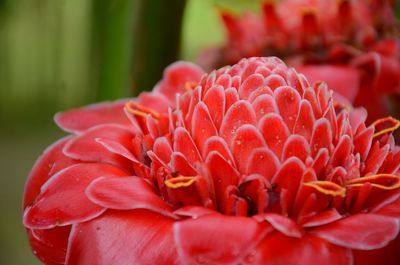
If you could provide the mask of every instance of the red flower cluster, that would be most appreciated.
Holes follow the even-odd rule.
[[[26,184],[23,219],[34,253],[46,264],[88,265],[135,264],[328,264],[336,265],[359,264],[397,264],[399,259],[400,181],[400,148],[394,142],[391,132],[400,126],[400,122],[392,118],[380,119],[368,128],[365,124],[366,112],[358,109],[348,110],[336,105],[326,84],[321,82],[310,85],[306,78],[275,57],[242,59],[237,65],[225,67],[202,76],[201,70],[193,65],[178,63],[167,68],[164,78],[151,93],[144,93],[136,100],[96,105],[59,114],[55,119],[61,128],[74,134],[52,145],[36,163]]]
[[[395,18],[392,9],[391,1],[383,0],[328,0],[324,1],[306,0],[284,0],[279,2],[267,1],[262,5],[262,14],[259,16],[249,13],[237,16],[225,11],[221,11],[221,16],[227,32],[227,44],[222,48],[206,50],[200,57],[201,64],[207,68],[213,69],[217,66],[236,63],[242,58],[254,56],[278,56],[304,74],[311,82],[322,80],[326,82],[331,89],[338,92],[355,105],[366,107],[369,113],[369,122],[391,113],[400,114],[397,104],[400,97],[400,45]]]

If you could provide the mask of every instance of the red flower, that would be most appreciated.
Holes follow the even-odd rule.
[[[168,111],[154,109],[160,105],[131,102],[125,103],[125,111],[133,125],[114,125],[108,124],[91,127],[79,123],[90,115],[100,118],[89,109],[61,114],[58,118],[59,124],[79,133],[55,144],[37,163],[28,181],[25,196],[24,222],[34,251],[47,264],[206,264],[376,264],[398,264],[400,204],[400,148],[395,145],[391,132],[400,126],[400,122],[391,118],[379,120],[367,128],[365,124],[366,112],[355,109],[350,112],[334,104],[330,92],[324,83],[309,84],[306,78],[274,57],[243,59],[237,65],[222,68],[202,77],[200,81],[193,85],[178,71],[174,72],[184,80],[176,85],[186,84],[187,92],[177,97],[176,106]],[[164,97],[159,93],[145,95],[153,98]],[[68,124],[81,124],[71,129]]]
[[[221,11],[221,16],[227,31],[227,44],[220,49],[210,49],[202,54],[200,59],[206,68],[235,63],[242,58],[254,56],[279,56],[306,76],[311,82],[323,80],[328,84],[330,88],[340,93],[357,106],[363,106],[367,108],[370,122],[391,112],[400,115],[397,105],[393,103],[390,110],[387,95],[391,95],[391,100],[398,100],[400,96],[400,42],[396,34],[396,23],[390,2],[385,0],[358,0],[354,1],[346,0],[339,1],[335,0],[317,1],[309,0],[286,0],[278,2],[266,1],[262,7],[262,15],[258,16],[248,13],[237,17],[227,11]]]

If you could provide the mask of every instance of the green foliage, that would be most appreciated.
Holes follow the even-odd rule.
[[[133,34],[135,38],[132,63],[133,67],[132,77],[133,83],[133,90],[135,94],[144,90],[151,90],[157,81],[161,79],[163,69],[178,58],[181,35],[181,27],[184,8],[187,0],[168,0],[170,1],[160,0],[147,1],[138,1],[137,12],[135,15],[135,26]]]
[[[94,76],[94,81],[96,84],[96,101],[115,99],[125,97],[129,94],[130,79],[131,71],[131,55],[133,42],[137,40],[132,33],[133,31],[133,23],[135,7],[135,0],[98,0],[93,1],[92,14],[93,35],[92,42],[92,69]]]

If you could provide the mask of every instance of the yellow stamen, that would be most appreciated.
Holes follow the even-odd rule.
[[[145,107],[144,106],[133,101],[130,101],[125,104],[125,108],[128,112],[133,114],[137,116],[145,117],[150,114],[153,118],[158,119],[160,118],[160,114],[157,112],[149,108]]]
[[[364,177],[353,179],[347,182],[347,186],[352,187],[359,187],[365,184],[365,183],[369,183],[372,187],[374,187],[385,190],[393,190],[399,188],[400,188],[400,177],[398,176],[393,175],[389,174],[378,174],[376,175],[375,175]]]
[[[312,181],[310,182],[304,183],[303,185],[310,187],[311,187],[322,193],[326,195],[337,196],[345,197],[345,188],[342,187],[335,183],[328,181]]]
[[[179,177],[171,178],[169,179],[164,181],[165,185],[170,188],[175,189],[183,187],[187,187],[191,185],[195,182],[196,178],[195,176],[177,176]]]
[[[374,126],[376,128],[377,126],[382,125],[385,123],[390,123],[394,124],[392,126],[385,129],[379,131],[374,134],[373,137],[377,137],[387,133],[390,133],[400,128],[400,121],[394,118],[389,116],[389,117],[382,118],[377,120],[370,125]]]
[[[186,81],[184,85],[185,89],[185,90],[190,91],[191,91],[196,87],[197,83],[195,82],[187,81],[187,83]]]

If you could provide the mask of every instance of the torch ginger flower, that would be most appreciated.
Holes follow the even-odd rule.
[[[60,114],[57,119],[59,126],[78,133],[53,145],[37,163],[26,185],[24,221],[34,252],[47,264],[94,264],[99,265],[122,264],[327,264],[335,265],[360,264],[395,264],[399,260],[398,245],[400,210],[400,149],[395,144],[391,133],[400,126],[399,121],[389,118],[378,120],[368,128],[365,124],[366,112],[361,109],[348,110],[336,105],[326,84],[321,82],[310,85],[306,78],[275,57],[242,59],[238,64],[214,71],[197,80],[198,69],[188,65],[174,72],[181,81],[144,95],[156,99],[172,89],[183,92],[169,101],[170,110],[160,109],[153,99],[142,105],[143,100],[126,102],[124,109],[130,123],[112,124],[112,119],[105,125],[96,125],[85,117],[94,115],[91,108]],[[76,125],[82,121],[87,127],[71,128],[71,121]],[[189,78],[184,77],[190,67],[195,75]],[[111,111],[121,114],[123,106]]]
[[[397,105],[400,97],[400,44],[398,36],[397,22],[393,13],[391,1],[383,0],[327,0],[323,1],[307,0],[285,0],[281,1],[265,1],[262,7],[262,14],[258,16],[251,13],[245,13],[239,17],[222,9],[221,15],[227,34],[227,42],[222,48],[205,50],[200,57],[200,62],[204,67],[213,69],[217,66],[236,63],[242,58],[254,56],[278,56],[302,73],[312,82],[322,80],[326,82],[330,88],[342,95],[355,105],[367,108],[369,114],[368,123],[391,113],[400,115],[399,109]]]

